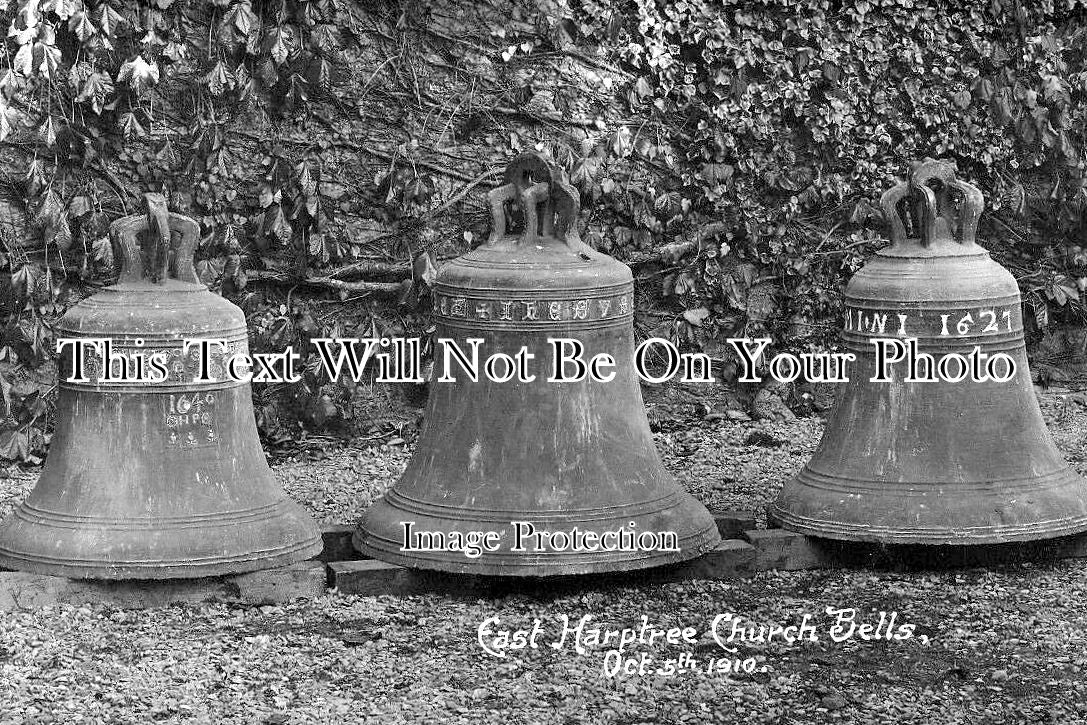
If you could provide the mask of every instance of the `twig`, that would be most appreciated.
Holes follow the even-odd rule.
[[[284,285],[315,287],[338,291],[361,292],[383,295],[399,294],[403,288],[402,284],[398,282],[351,282],[325,277],[311,277],[302,279],[292,278],[280,273],[256,270],[246,272],[246,281]]]
[[[563,118],[561,113],[550,114],[534,113],[523,110],[514,109],[508,107],[496,106],[489,110],[494,113],[508,116],[526,118],[538,121],[542,121],[565,124],[580,127],[601,130],[600,126],[595,120],[583,119],[569,119]]]
[[[817,246],[813,253],[818,253],[830,238],[834,232],[844,223],[840,221],[832,226],[825,234],[820,242]]]
[[[398,54],[394,56],[391,56],[381,63],[372,73],[363,86],[358,98],[356,105],[360,105],[365,98],[370,89],[370,84],[381,70],[392,61],[400,59],[402,54]]]
[[[872,244],[889,241],[881,238],[877,238],[875,239],[868,239],[855,242],[839,249],[824,251],[816,251],[809,254],[808,257],[832,255],[843,253],[853,248],[867,244]]]
[[[329,146],[345,148],[364,153],[391,163],[394,159],[394,155],[365,145],[338,140],[330,142]],[[464,173],[421,159],[415,159],[411,163],[441,174],[468,182],[473,182],[474,178]],[[266,143],[269,139],[248,132],[230,128],[229,133],[246,138],[258,143]],[[281,137],[274,140],[279,143],[283,143],[307,148],[313,146],[312,142],[301,140]],[[326,119],[320,119],[330,125],[332,123]],[[321,118],[318,114],[314,114],[316,118]]]
[[[444,34],[427,26],[418,26],[411,29],[420,31],[432,36],[445,40],[448,42],[461,45],[483,53],[493,53],[497,51],[497,47],[493,47],[488,48],[469,41],[462,38],[458,38]]]
[[[134,200],[139,198],[136,194],[126,189],[114,173],[107,168],[104,164],[100,162],[94,165],[100,172],[110,186],[113,188],[117,195],[122,207],[123,214],[128,215],[128,208],[125,199],[126,195]]]
[[[597,68],[620,75],[628,76],[632,75],[607,62],[595,59],[572,50],[559,49],[553,52],[570,57]]]
[[[1021,241],[1025,240],[1025,237],[999,217],[991,214],[989,218],[995,220],[1016,238]]]
[[[364,260],[353,263],[336,269],[330,273],[327,277],[337,279],[349,274],[355,274],[365,277],[384,275],[402,278],[411,277],[412,266],[408,263],[394,263]]]
[[[658,251],[638,254],[633,255],[623,262],[630,267],[635,267],[662,262],[662,254]]]
[[[477,177],[469,183],[458,193],[445,202],[439,207],[424,214],[421,218],[423,220],[428,220],[444,212],[462,200],[476,187],[483,183],[488,179],[502,173],[502,169],[492,169]]]

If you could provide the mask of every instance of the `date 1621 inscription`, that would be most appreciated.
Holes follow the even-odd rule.
[[[940,355],[924,351],[925,345],[944,345],[962,340],[973,340],[983,343],[988,338],[1015,332],[1017,321],[1010,308],[998,307],[963,309],[951,311],[930,310],[886,311],[846,307],[843,328],[854,351],[825,354],[802,353],[800,357],[784,351],[760,365],[760,359],[771,342],[769,338],[727,340],[735,349],[740,366],[738,381],[743,382],[760,382],[759,367],[767,369],[771,377],[781,382],[791,382],[801,377],[809,382],[848,382],[844,367],[858,358],[855,352],[873,354],[875,372],[869,382],[886,383],[898,380],[905,382],[1007,382],[1016,375],[1017,366],[1014,358],[1001,350],[982,350],[982,344],[976,344],[964,353],[953,351]],[[896,364],[904,368],[905,374],[893,374]],[[856,347],[858,335],[866,344]]]
[[[984,308],[946,312],[891,312],[846,308],[844,326],[846,332],[883,336],[889,334],[905,337],[929,337],[950,338],[991,335],[1014,331],[1012,311],[1007,308]]]

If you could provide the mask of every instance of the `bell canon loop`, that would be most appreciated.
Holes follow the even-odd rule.
[[[243,311],[200,283],[192,266],[199,228],[195,221],[167,211],[164,197],[149,193],[145,198],[147,214],[124,217],[111,225],[111,241],[120,272],[117,282],[71,308],[58,323],[57,339],[68,341],[61,353],[55,432],[42,474],[25,501],[0,526],[0,565],[26,571],[77,578],[157,579],[231,574],[289,564],[317,554],[321,545],[315,524],[299,506],[287,498],[272,477],[258,440],[249,385],[230,380],[221,369],[228,355],[248,350]],[[184,340],[226,340],[226,349],[210,346],[216,382],[197,381],[200,351],[184,345]],[[159,359],[160,383],[149,383],[136,372],[152,355]]]
[[[880,200],[893,244],[875,254],[853,277],[845,290],[843,344],[857,358],[815,453],[798,475],[786,484],[770,510],[770,519],[785,527],[811,536],[892,544],[993,544],[1059,537],[1087,531],[1087,484],[1063,461],[1043,421],[1028,369],[1019,293],[1015,278],[974,241],[984,203],[980,190],[957,178],[952,165],[928,159],[912,168],[909,179],[886,192]]]
[[[539,361],[552,358],[548,339],[568,338],[583,344],[585,361],[604,352],[614,357],[614,378],[550,382],[544,369],[531,380],[457,377],[432,383],[419,444],[401,479],[367,511],[354,537],[355,547],[377,558],[410,567],[489,575],[538,576],[593,573],[645,568],[693,558],[716,545],[720,539],[710,513],[676,484],[661,464],[652,439],[634,371],[632,274],[624,265],[582,243],[576,227],[579,198],[558,167],[536,154],[523,154],[508,164],[503,185],[489,193],[494,229],[485,244],[442,267],[432,288],[437,337],[467,348],[469,339],[482,339],[481,350],[512,355],[523,348]],[[525,226],[520,235],[507,232],[507,204],[520,206]]]

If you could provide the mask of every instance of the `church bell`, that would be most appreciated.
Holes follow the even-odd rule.
[[[908,180],[889,189],[880,201],[893,244],[877,253],[854,276],[845,290],[843,345],[856,358],[816,453],[796,477],[787,483],[770,510],[770,518],[782,526],[811,536],[889,544],[961,545],[1019,542],[1071,535],[1087,530],[1087,485],[1061,458],[1043,421],[1028,368],[1018,287],[1014,277],[974,241],[984,203],[980,190],[957,178],[952,165],[929,159],[913,167]]]
[[[487,243],[442,267],[432,289],[436,321],[435,372],[418,447],[401,478],[365,515],[354,537],[356,549],[380,559],[409,567],[488,575],[541,576],[621,571],[662,565],[694,557],[718,544],[719,536],[710,513],[677,485],[663,467],[654,446],[634,369],[633,282],[628,267],[582,243],[576,225],[580,197],[554,164],[531,152],[514,159],[506,169],[504,184],[490,193],[493,229]],[[535,365],[532,381],[525,375],[500,382],[511,370],[497,365],[498,379],[482,375],[472,381],[460,367],[443,367],[443,339],[468,352],[476,339],[481,355],[528,353]],[[547,380],[556,370],[556,347],[568,351],[580,343],[585,362],[604,352],[614,357],[613,379]],[[506,233],[507,204],[519,205],[525,225],[521,234]],[[438,369],[450,374],[450,381],[442,382]]]
[[[258,440],[249,384],[234,381],[223,373],[227,356],[247,351],[247,330],[242,310],[200,284],[192,266],[199,229],[194,220],[168,212],[162,195],[146,196],[147,214],[124,217],[110,226],[114,257],[121,268],[119,281],[71,308],[57,324],[58,342],[66,340],[60,355],[56,427],[45,466],[32,492],[0,526],[0,567],[75,578],[159,579],[230,574],[290,564],[314,556],[322,546],[310,516],[285,496],[271,475]],[[208,345],[209,380],[200,380],[201,340],[223,340],[226,346]]]

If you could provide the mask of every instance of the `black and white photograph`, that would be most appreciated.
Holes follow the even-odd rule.
[[[823,725],[1087,725],[1087,0],[0,0],[0,473],[0,725],[543,725]]]

